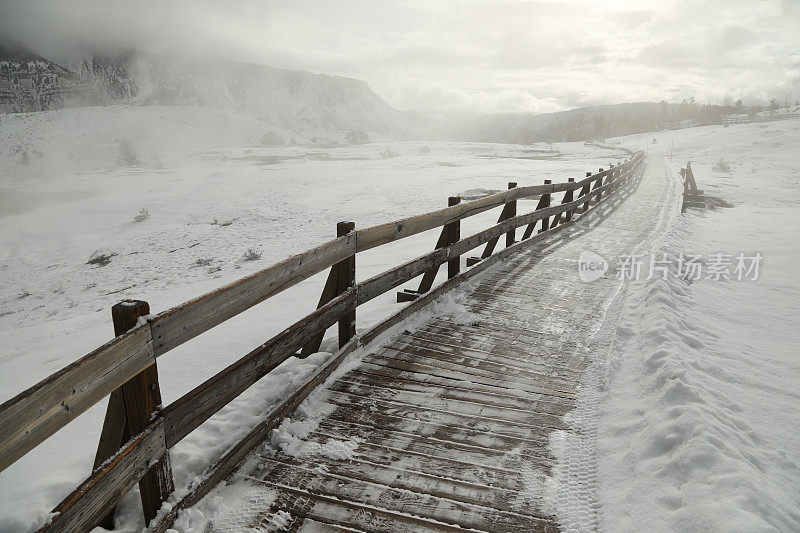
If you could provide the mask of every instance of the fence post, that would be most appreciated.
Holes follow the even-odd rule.
[[[355,258],[355,254],[339,262],[335,267],[337,272],[337,294],[341,294],[355,286],[356,282],[355,269],[356,269]],[[356,334],[356,311],[354,307],[343,317],[338,321],[339,345],[340,349]],[[337,237],[342,237],[355,229],[355,222],[344,221],[337,224]]]
[[[564,198],[564,203],[572,202],[574,199],[574,189],[567,191]],[[567,222],[571,221],[575,208],[566,211],[565,216]],[[575,182],[575,178],[568,178],[568,182],[573,183]]]
[[[683,188],[682,207],[681,211],[684,212],[686,211],[686,197],[689,189],[688,186],[688,182],[686,178],[686,171],[685,167],[680,169],[680,174],[682,178],[683,182]]]
[[[512,229],[506,233],[506,247],[510,247],[515,243],[516,229]],[[506,218],[511,218],[517,215],[517,200],[513,200],[508,203],[508,217]],[[517,187],[517,182],[508,182],[508,189],[510,190]]]
[[[686,173],[686,177],[689,181],[690,187],[693,191],[697,189],[697,185],[691,167],[691,162],[687,162]]]
[[[540,199],[539,205],[537,205],[537,210],[546,208],[550,207],[551,203],[551,193],[547,193],[542,195]],[[542,219],[541,227],[538,233],[541,233],[549,229],[549,216]],[[551,184],[553,180],[544,180],[544,184]]]
[[[579,196],[583,197],[588,195],[591,189],[591,182],[587,182],[581,190]],[[584,213],[588,211],[590,203],[590,199],[591,198],[587,197],[586,201],[583,205],[580,212]],[[586,172],[586,177],[590,177],[592,172]]]
[[[424,272],[417,290],[405,289],[397,292],[397,302],[402,303],[414,301],[421,295],[431,290],[441,264]],[[434,249],[444,248],[460,239],[460,219],[443,225],[443,226]],[[448,280],[460,271],[459,258],[448,260]],[[460,197],[448,197],[448,206],[450,207],[460,203]]]
[[[354,286],[355,272],[355,256],[351,256],[332,266],[329,273],[317,306],[317,310],[350,288],[348,287]],[[311,337],[300,351],[299,357],[304,358],[319,351],[325,332],[325,330]],[[352,322],[352,332],[355,333],[355,309],[339,321],[339,326],[340,345],[343,334],[347,335],[350,330],[343,331],[344,323]],[[354,222],[338,222],[337,227],[337,237],[341,237],[346,235],[355,228]]]
[[[157,365],[154,359],[152,364],[111,394],[94,464],[95,469],[118,450],[128,439],[144,430],[151,420],[153,413],[157,411],[162,403],[158,379]],[[155,517],[163,502],[174,489],[170,463],[168,453],[151,467],[139,483],[142,505],[146,523]],[[125,300],[113,306],[111,311],[115,334],[119,336],[135,326],[139,318],[150,313],[149,303],[139,300]],[[106,529],[113,529],[114,509],[99,523]]]
[[[618,176],[619,172],[617,171],[620,169],[613,164],[611,164],[610,167],[610,172],[608,178],[609,183],[613,183],[616,179]],[[612,191],[616,189],[616,185],[612,185],[611,190],[612,188]]]
[[[551,227],[554,228],[561,222],[562,216],[565,220],[569,220],[567,217],[569,212],[565,211],[554,215]],[[562,205],[572,200],[573,190],[567,190],[564,195],[561,203]],[[574,182],[574,178],[569,178],[569,181]]]
[[[516,199],[505,203],[497,222],[500,223],[516,215]],[[485,259],[491,256],[499,240],[499,237],[490,240],[486,245],[482,254],[481,255],[480,260]],[[510,246],[513,242],[515,234],[515,230],[511,230],[507,233],[506,240],[506,246]],[[510,190],[516,188],[517,184],[513,182],[508,182],[508,189]],[[470,266],[470,260],[468,260],[468,266]]]
[[[536,211],[550,206],[550,193],[541,195],[541,196],[535,210]],[[523,240],[530,238],[536,225],[538,221],[533,222],[528,224],[523,234],[522,239]],[[547,223],[550,217],[546,217],[548,218],[542,219],[542,228],[543,228],[540,232],[547,228]],[[548,179],[544,180],[544,185],[551,184],[552,180]]]
[[[598,180],[594,188],[598,188],[602,186],[604,181],[602,175]],[[594,199],[595,204],[600,202],[601,199],[603,194],[602,192],[599,192],[595,198]],[[605,170],[603,168],[599,168],[599,173],[601,173]]]
[[[448,245],[454,244],[460,240],[460,220],[456,220],[446,225],[447,239]],[[457,275],[460,271],[460,256],[454,256],[449,258],[448,263],[448,279],[451,279]],[[448,206],[453,206],[458,205],[461,201],[460,197],[448,197]]]

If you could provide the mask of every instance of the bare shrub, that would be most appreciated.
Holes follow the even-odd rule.
[[[110,262],[112,257],[116,256],[118,254],[111,252],[103,252],[99,250],[93,253],[87,263],[91,265],[97,265],[101,267],[108,265]]]
[[[150,218],[150,214],[148,209],[142,208],[136,216],[134,217],[133,222],[136,223],[142,222]]]
[[[382,150],[380,154],[382,158],[386,159],[399,157],[399,153],[395,152],[392,148],[387,146]]]
[[[213,258],[199,258],[194,262],[195,266],[202,267],[208,266],[213,262]]]
[[[261,252],[259,252],[252,248],[250,248],[244,253],[243,258],[246,261],[251,261],[260,260],[261,256],[262,256]]]
[[[729,172],[731,171],[731,167],[729,163],[724,160],[725,159],[721,157],[718,162],[715,163],[712,167],[713,170],[718,171],[725,172]]]

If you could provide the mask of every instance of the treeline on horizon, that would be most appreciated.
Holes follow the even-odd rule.
[[[724,116],[732,114],[745,114],[754,115],[760,112],[798,104],[792,104],[788,94],[782,101],[772,98],[767,106],[758,105],[746,106],[741,99],[730,103],[727,98],[722,104],[698,104],[693,97],[679,103],[657,102],[640,102],[588,107],[541,115],[488,115],[456,125],[458,136],[470,141],[515,143],[591,141],[680,127],[687,121],[701,125],[722,124]]]

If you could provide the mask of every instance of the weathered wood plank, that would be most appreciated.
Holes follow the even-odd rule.
[[[346,381],[361,379],[372,379],[376,376],[388,381],[403,382],[408,387],[412,387],[418,384],[425,386],[447,390],[452,394],[479,395],[486,401],[503,401],[526,400],[538,405],[544,411],[555,413],[559,412],[550,406],[568,405],[562,402],[562,398],[506,388],[500,388],[480,383],[421,373],[362,362],[360,366],[347,374]],[[403,385],[398,385],[401,389]]]
[[[144,430],[161,404],[161,400],[156,362],[129,380],[118,389],[111,393],[92,471],[100,467],[108,458],[116,454],[132,435],[136,435]],[[168,456],[166,455],[139,482],[143,509],[146,520],[152,518],[160,507],[162,502],[174,488]],[[114,332],[118,336],[135,327],[141,317],[150,314],[149,303],[139,300],[125,300],[114,305],[111,310]],[[107,529],[114,529],[114,507],[98,524]]]
[[[582,354],[574,352],[578,345],[574,339],[545,331],[533,329],[529,323],[501,322],[493,318],[488,320],[484,318],[478,326],[469,325],[459,330],[457,338],[458,346],[471,341],[472,349],[485,351],[493,355],[503,350],[495,342],[504,340],[502,334],[509,331],[508,345],[529,346],[532,354],[548,363],[565,364],[565,355],[559,351],[566,345],[574,346],[573,352],[566,356],[570,359],[577,358],[577,363],[584,363]],[[434,323],[429,323],[424,330],[440,334],[453,325],[454,321],[446,317]]]
[[[530,505],[514,505],[519,492],[487,484],[466,482],[462,480],[443,477],[429,473],[408,470],[391,465],[384,465],[354,461],[346,462],[326,462],[325,476],[346,482],[376,483],[392,489],[430,495],[439,498],[467,504],[473,506],[484,507],[530,517],[534,522],[548,517]],[[264,457],[262,464],[252,476],[262,479],[289,479],[298,470],[313,475],[318,468],[318,463],[306,460],[300,460],[280,454],[276,459]]]
[[[149,325],[143,325],[118,337],[13,398],[0,405],[0,472],[83,412],[134,376],[155,362]]]
[[[335,266],[330,270],[317,305],[317,310],[336,297],[338,292],[338,276]],[[325,332],[323,331],[311,337],[306,344],[302,348],[300,357],[304,358],[319,351],[322,342],[324,338]]]
[[[545,383],[553,387],[559,387],[572,382],[578,373],[555,367],[545,367],[539,364],[532,358],[529,364],[519,361],[511,361],[500,357],[491,357],[476,351],[471,352],[467,349],[457,347],[448,350],[447,347],[435,342],[408,342],[408,339],[403,339],[387,350],[394,350],[411,359],[418,359],[423,358],[458,365],[469,371],[476,371],[485,372],[487,376],[498,374],[498,379],[504,378],[534,381],[538,383]],[[382,356],[393,352],[380,352]],[[502,352],[502,344],[497,349]]]
[[[292,257],[271,267],[157,315],[151,322],[153,331],[154,353],[158,356],[244,311],[266,299],[339,262],[355,253],[356,249],[356,235],[351,233]]]
[[[571,367],[525,351],[527,343],[511,342],[507,344],[493,343],[496,354],[480,348],[473,348],[468,342],[449,344],[435,338],[435,335],[419,335],[415,333],[400,338],[405,344],[402,349],[406,352],[421,355],[426,355],[428,351],[439,354],[446,360],[451,360],[454,354],[469,361],[469,366],[473,366],[486,369],[493,369],[505,374],[517,372],[533,377],[544,376],[552,377],[559,380],[572,380],[576,376],[582,374],[585,364],[585,359],[576,363],[570,358]],[[520,357],[513,357],[517,353]]]
[[[444,226],[444,230],[447,234],[447,244],[453,244],[457,242],[461,239],[460,232],[460,221],[454,221]],[[448,279],[451,279],[460,273],[460,256],[456,255],[451,255],[448,262]],[[460,197],[448,197],[448,206],[454,206],[462,202]]]
[[[333,266],[336,272],[337,282],[337,295],[352,289],[356,284],[356,256],[353,254]],[[345,312],[344,316],[340,317],[338,323],[338,328],[339,348],[343,347],[356,333],[356,303]],[[337,235],[341,237],[349,234],[353,232],[355,227],[355,223],[350,221],[345,221],[337,223]]]
[[[427,293],[432,287],[439,269],[440,265],[438,264],[425,271],[416,292],[419,294]],[[435,249],[441,249],[449,244],[449,232],[448,230],[449,226],[455,223],[459,223],[459,221],[448,223],[443,227],[439,237],[435,246]]]
[[[554,412],[549,408],[542,409],[540,404],[532,400],[515,402],[493,400],[491,397],[486,398],[479,394],[460,393],[422,384],[415,386],[404,383],[381,381],[376,374],[369,379],[347,380],[341,379],[330,386],[330,390],[346,394],[401,404],[425,406],[429,404],[437,410],[452,408],[451,413],[481,416],[499,420],[507,419],[513,422],[531,420],[535,423],[541,420],[558,420],[564,412]]]
[[[512,200],[503,206],[503,210],[497,220],[498,224],[508,219],[513,218],[517,215],[517,200]],[[486,243],[486,247],[481,255],[481,259],[485,259],[491,255],[500,238],[499,236],[497,237],[493,237]],[[511,246],[513,243],[514,237],[507,237],[514,231],[517,226],[514,226],[506,232],[506,247]],[[517,188],[517,183],[512,182],[507,185],[509,190]]]
[[[551,194],[543,194],[539,199],[535,211],[540,211],[546,208],[550,207],[551,198]],[[530,222],[524,232],[522,239],[524,240],[528,239],[532,235],[538,220]],[[542,217],[542,223],[541,232],[547,230],[549,226],[549,217]],[[544,180],[545,185],[551,183],[551,180]]]
[[[455,400],[496,407],[503,407],[527,410],[556,415],[563,415],[568,409],[569,402],[546,400],[544,396],[530,394],[526,395],[500,394],[495,390],[475,384],[462,385],[450,384],[449,380],[433,379],[424,374],[414,375],[388,369],[369,368],[369,371],[361,367],[352,371],[330,386],[332,390],[366,391],[378,398],[389,398],[396,392],[412,392],[430,395],[447,400]]]
[[[457,525],[461,527],[481,531],[518,533],[518,531],[537,531],[553,523],[549,520],[456,501],[449,498],[433,496],[429,494],[397,489],[372,481],[360,481],[350,478],[336,476],[325,473],[306,473],[297,469],[288,473],[284,470],[285,476],[275,476],[261,481],[269,485],[284,490],[302,491],[315,496],[332,497],[340,501],[348,501],[373,506],[380,509],[418,516],[444,523]]]
[[[543,391],[549,391],[575,395],[575,390],[570,379],[553,377],[544,373],[524,372],[508,367],[504,370],[497,366],[488,366],[466,358],[462,361],[455,355],[432,351],[428,353],[423,349],[418,349],[413,347],[391,346],[364,357],[366,361],[383,361],[389,359],[393,361],[402,361],[412,364],[417,364],[423,361],[425,365],[440,370],[450,371],[476,377],[485,378],[499,382],[505,381],[509,389],[518,386],[529,390],[536,387],[541,387]]]
[[[373,299],[432,269],[437,268],[442,264],[448,261],[449,253],[449,248],[438,248],[432,252],[409,261],[366,280],[358,285],[358,306]]]
[[[423,361],[383,356],[371,355],[365,357],[365,361],[377,365],[411,372],[415,372],[467,382],[471,381],[504,389],[515,389],[537,394],[568,398],[574,398],[575,394],[525,382],[515,382],[511,383],[506,380],[500,380],[493,376],[479,375],[450,367],[445,364],[438,364],[428,361]]]
[[[508,219],[491,227],[445,247],[438,248],[432,252],[409,261],[375,276],[359,284],[358,306],[406,282],[423,273],[428,272],[446,262],[453,256],[459,256],[485,243],[498,240],[501,235],[521,226],[566,210],[577,205],[580,200]]]
[[[275,510],[285,510],[292,516],[301,519],[311,519],[321,523],[330,524],[353,531],[375,533],[463,533],[467,531],[459,527],[377,507],[306,491],[283,485],[277,485],[266,480],[261,482],[278,494],[278,498],[273,506]]]
[[[363,251],[445,225],[446,224],[472,216],[521,198],[538,196],[542,194],[563,191],[572,188],[574,184],[552,184],[548,185],[521,187],[440,210],[356,231],[358,243],[357,251]]]
[[[564,428],[560,416],[534,410],[494,406],[484,403],[479,403],[456,399],[448,399],[441,397],[422,396],[418,393],[408,392],[398,390],[378,395],[371,396],[362,392],[357,387],[338,387],[329,391],[330,402],[340,405],[350,401],[355,405],[368,404],[391,413],[396,409],[402,410],[410,409],[416,412],[428,411],[425,416],[431,416],[438,420],[440,416],[455,416],[464,419],[514,424],[520,428],[537,429],[543,427],[553,427]]]
[[[505,454],[504,450],[515,449],[527,442],[540,442],[542,450],[546,449],[547,432],[533,433],[521,436],[488,432],[477,427],[448,425],[435,421],[429,421],[403,417],[399,415],[376,411],[367,411],[349,406],[339,405],[320,425],[318,431],[325,433],[329,424],[353,426],[369,433],[379,431],[403,434],[407,437],[415,439],[423,437],[429,439],[401,446],[401,450],[426,456],[434,456],[458,463],[457,468],[464,468],[464,461],[476,461],[476,456],[465,459],[455,454],[460,446],[472,447],[475,454],[482,456],[490,454],[497,458],[499,452]],[[359,447],[377,445],[379,442],[372,443],[367,439],[359,443]],[[487,459],[473,464],[486,464],[498,466]],[[383,451],[386,455],[385,460],[391,460],[391,453]],[[357,435],[358,429],[348,430]]]
[[[164,409],[167,446],[170,448],[233,399],[300,349],[306,340],[314,334],[335,324],[347,311],[355,306],[356,292],[353,288],[344,293],[288,328],[177,400]]]
[[[306,384],[295,391],[288,397],[272,407],[263,420],[255,427],[240,441],[204,472],[200,477],[202,481],[195,486],[167,513],[152,528],[152,533],[163,533],[170,528],[180,510],[190,507],[198,502],[221,481],[227,477],[250,452],[264,440],[275,427],[280,423],[281,419],[292,413],[312,391],[325,380],[358,345],[358,338],[354,337],[331,358],[315,372]]]
[[[423,347],[425,342],[437,343],[442,351],[457,351],[466,350],[466,354],[481,359],[506,361],[514,366],[527,361],[536,371],[545,372],[559,370],[568,373],[580,373],[587,363],[587,356],[581,353],[581,343],[546,335],[539,336],[532,334],[512,337],[503,345],[502,330],[491,336],[464,330],[448,337],[449,343],[445,344],[442,339],[446,334],[442,333],[450,324],[437,324],[438,330],[420,329],[406,336],[404,340],[414,342],[409,342]]]
[[[507,482],[498,486],[512,489],[518,486],[519,480],[513,477],[524,461],[539,468],[551,465],[554,457],[547,447],[548,438],[540,434],[533,434],[526,438],[520,438],[491,434],[479,434],[466,428],[456,428],[416,421],[400,424],[395,423],[396,417],[377,414],[372,420],[378,424],[365,424],[345,419],[350,408],[343,412],[322,421],[317,429],[309,434],[308,439],[321,444],[332,439],[337,440],[346,435],[358,439],[358,445],[353,451],[353,459],[385,465],[393,465],[412,471],[437,473],[442,476],[478,484],[498,484],[498,477],[506,478]],[[403,429],[415,429],[416,433],[407,432]],[[418,430],[429,431],[425,435]]]
[[[463,413],[449,413],[436,409],[414,405],[378,400],[372,400],[359,397],[331,392],[329,402],[335,405],[364,410],[374,410],[382,414],[426,422],[433,421],[444,426],[455,427],[467,426],[473,429],[485,431],[492,434],[515,437],[519,439],[526,439],[533,435],[542,435],[553,429],[564,429],[565,425],[559,422],[551,424],[545,421],[539,426],[527,424],[516,424],[510,425],[508,421],[477,415],[470,415]]]
[[[103,518],[109,511],[149,470],[152,464],[166,455],[163,427],[163,419],[157,418],[141,433],[132,438],[120,452],[110,458],[53,510],[53,517],[50,523],[39,530],[41,532],[63,532],[87,531]]]

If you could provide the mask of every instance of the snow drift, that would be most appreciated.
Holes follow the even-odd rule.
[[[671,254],[761,253],[764,258],[758,280],[685,279],[674,275],[631,283],[608,370],[607,390],[600,427],[598,455],[601,528],[610,531],[794,531],[800,522],[800,438],[797,407],[800,396],[797,388],[800,366],[795,354],[800,341],[800,286],[796,278],[800,261],[792,235],[798,226],[800,125],[796,120],[779,124],[708,128],[658,134],[659,144],[673,146],[680,166],[692,159],[699,186],[733,204],[734,208],[709,211],[689,210],[651,252]],[[712,169],[721,157],[730,164],[727,171]]]

